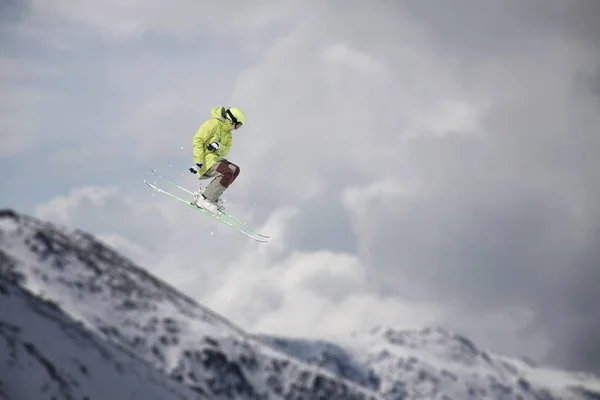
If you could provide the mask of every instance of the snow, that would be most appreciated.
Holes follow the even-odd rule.
[[[12,219],[5,218],[3,219],[0,218],[0,232],[4,232],[6,234],[10,234],[14,232],[18,228],[18,224]]]
[[[12,283],[0,283],[0,375],[10,385],[0,386],[0,396],[9,392],[9,399],[50,398],[50,394],[38,392],[43,387],[60,399],[60,390],[71,390],[74,398],[142,398],[147,399],[186,398],[203,393],[210,399],[253,398],[402,399],[588,399],[600,398],[600,378],[595,375],[576,374],[532,365],[520,359],[507,357],[482,350],[466,338],[441,328],[405,330],[384,327],[337,337],[330,341],[250,335],[226,318],[195,302],[83,232],[44,223],[23,215],[0,210],[0,261],[0,276],[12,278]],[[29,350],[31,343],[59,374],[54,373]],[[41,299],[48,299],[57,306],[42,303]]]
[[[253,340],[236,325],[214,312],[198,304],[106,247],[87,234],[40,223],[28,217],[20,216],[19,224],[23,229],[4,233],[0,245],[0,251],[19,261],[13,269],[23,276],[19,284],[36,295],[51,300],[71,318],[107,342],[137,356],[157,371],[201,393],[209,393],[211,399],[266,397],[264,398],[297,397],[302,393],[309,398],[352,399],[375,399],[374,393],[352,382],[344,380],[328,371],[294,359]]]
[[[332,342],[264,336],[260,339],[281,349],[292,356],[311,361],[325,368],[340,369],[331,359],[342,360],[345,369],[342,373],[346,378],[359,382],[370,381],[372,388],[387,398],[427,399],[445,395],[453,399],[475,398],[480,399],[593,399],[577,391],[579,387],[600,397],[600,378],[595,375],[576,374],[549,368],[535,367],[521,360],[480,350],[466,338],[441,328],[426,328],[419,330],[400,330],[388,328],[379,328],[366,332],[356,332],[348,335],[335,337]],[[370,376],[364,372],[369,370]]]
[[[0,393],[10,399],[75,398],[101,399],[118,398],[157,400],[178,399],[198,399],[198,394],[183,385],[175,383],[136,357],[100,340],[69,321],[67,317],[49,303],[45,303],[6,281],[0,280],[0,374],[3,383],[0,387]]]

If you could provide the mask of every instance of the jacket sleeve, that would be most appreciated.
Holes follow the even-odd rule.
[[[195,163],[204,163],[207,149],[207,143],[209,143],[212,137],[216,136],[216,126],[208,122],[200,127],[194,136],[192,145],[193,149],[193,157]]]

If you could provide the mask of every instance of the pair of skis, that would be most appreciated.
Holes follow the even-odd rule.
[[[233,216],[224,211],[220,211],[219,215],[215,215],[197,206],[191,202],[160,188],[144,179],[144,181],[147,185],[154,190],[167,196],[177,200],[193,208],[206,214],[216,220],[226,225],[248,237],[258,242],[264,243],[268,241],[269,236],[261,234],[250,228],[244,223]],[[174,187],[179,189],[191,196],[193,196],[193,192],[183,187],[160,175],[156,170],[152,169],[154,175],[168,183]]]

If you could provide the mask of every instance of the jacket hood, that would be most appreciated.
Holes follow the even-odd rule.
[[[221,124],[223,129],[228,130],[232,130],[232,127],[228,120],[227,121],[224,117],[224,113],[226,109],[224,106],[219,106],[212,109],[211,108],[210,115],[211,117],[218,120]]]
[[[221,106],[217,106],[219,107],[214,107],[210,112],[210,116],[213,118],[217,118],[221,120],[223,120],[223,114],[225,110],[225,107]]]

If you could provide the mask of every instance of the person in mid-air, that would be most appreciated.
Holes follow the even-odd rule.
[[[230,150],[232,143],[232,130],[237,130],[245,123],[246,117],[239,108],[218,106],[209,111],[211,118],[207,120],[199,127],[192,140],[194,166],[189,169],[191,173],[195,173],[200,180],[214,178],[202,193],[202,184],[194,194],[194,204],[217,216],[223,208],[221,197],[224,191],[233,183],[240,173],[239,166],[225,159]]]

